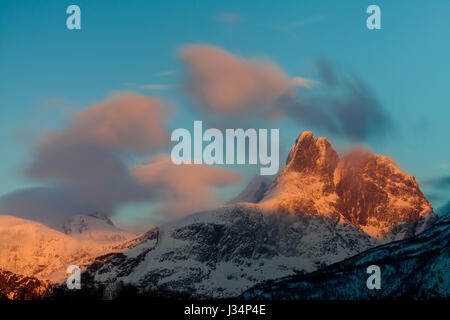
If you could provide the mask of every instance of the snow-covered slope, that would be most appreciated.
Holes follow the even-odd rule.
[[[273,299],[277,300],[296,299],[335,299],[339,300],[348,299],[450,299],[450,213],[438,219],[434,225],[424,232],[412,238],[384,245],[370,250],[351,258],[311,274],[284,278],[278,280],[261,283],[243,294],[244,299]],[[367,267],[371,265],[379,265],[381,272],[381,290],[368,290],[365,282],[369,276],[366,272]]]
[[[263,198],[266,191],[270,185],[273,179],[267,176],[256,175],[249,183],[245,189],[240,193],[236,197],[229,201],[229,204],[233,204],[242,202],[257,203]]]
[[[66,234],[78,239],[112,242],[120,242],[135,237],[135,234],[121,230],[115,226],[107,216],[102,214],[90,214],[88,215],[77,215],[72,217],[61,226],[61,230]]]
[[[345,259],[375,245],[376,240],[347,223],[320,216],[284,216],[265,211],[256,205],[241,204],[227,206],[211,211],[199,213],[149,231],[141,241],[134,243],[122,252],[99,257],[87,270],[99,284],[106,285],[108,298],[114,296],[114,290],[120,282],[136,285],[143,291],[162,287],[179,292],[191,291],[196,295],[206,297],[230,297],[238,295],[248,288],[261,281],[299,272],[310,272],[329,264]]]
[[[110,243],[96,241],[84,240],[73,238],[63,233],[36,222],[31,221],[11,216],[0,215],[0,268],[6,270],[19,274],[36,277],[42,279],[61,280],[66,277],[65,271],[69,265],[77,265],[81,267],[86,264],[90,263],[95,256],[111,251]]]

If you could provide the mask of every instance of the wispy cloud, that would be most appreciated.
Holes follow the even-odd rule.
[[[291,85],[295,87],[302,87],[309,88],[314,87],[319,85],[320,84],[316,81],[300,77],[295,77],[291,79]]]
[[[141,183],[145,185],[154,193],[160,193],[160,198],[162,203],[157,212],[167,218],[177,218],[187,214],[204,210],[210,209],[218,205],[218,199],[214,189],[240,183],[244,180],[240,174],[231,170],[202,164],[200,165],[190,165],[186,164],[174,165],[169,155],[158,155],[158,156],[150,158],[146,164],[133,167],[131,170],[133,174]]]
[[[209,45],[189,45],[182,48],[180,56],[187,68],[187,76],[184,83],[184,87],[188,93],[206,107],[219,114],[228,115],[237,115],[250,108],[270,106],[279,96],[296,86],[310,86],[312,81],[298,77],[291,79],[282,69],[272,62],[254,59],[245,59],[231,54],[221,48]]]
[[[226,23],[234,23],[238,22],[242,20],[242,16],[238,14],[229,12],[223,12],[214,16],[214,19],[221,22]]]
[[[167,107],[158,97],[148,97],[137,93],[126,92],[116,94],[103,101],[74,114],[67,125],[62,129],[49,131],[42,135],[31,148],[32,158],[25,170],[26,177],[44,186],[22,189],[0,197],[0,211],[54,226],[58,225],[72,215],[99,212],[112,215],[120,205],[132,203],[153,202],[160,205],[157,211],[159,221],[174,218],[200,210],[211,208],[218,204],[218,199],[214,189],[241,182],[241,175],[231,170],[204,165],[174,165],[168,155],[162,154],[151,158],[143,165],[129,167],[127,160],[150,156],[165,151],[170,144],[168,132],[164,125],[168,112]],[[155,216],[149,211],[149,221]]]
[[[268,23],[265,22],[261,24],[258,24],[262,27],[267,27],[267,28],[282,32],[291,37],[295,39],[298,39],[299,37],[297,33],[298,29],[299,29],[311,23],[319,22],[320,21],[324,19],[324,15],[317,15],[301,20],[299,20],[293,21],[289,23],[284,24]]]
[[[362,142],[372,138],[383,138],[394,129],[391,121],[374,93],[364,81],[356,76],[348,77],[344,75],[339,76],[330,64],[321,61],[318,66],[321,86],[318,90],[303,92],[301,97],[294,95],[281,95],[274,107],[276,114],[280,114],[313,128],[324,129],[331,133],[342,136],[353,142]]]
[[[126,82],[128,83],[123,83],[124,86],[135,89],[150,90],[155,91],[164,90],[168,90],[177,86],[176,84],[159,83],[141,84],[130,82]]]
[[[175,70],[169,70],[165,71],[159,72],[154,75],[158,76],[169,76],[177,73],[179,71]]]
[[[145,85],[140,85],[139,88],[149,90],[167,90],[174,86],[175,85],[169,84],[149,84]]]
[[[72,214],[99,212],[112,213],[118,204],[154,198],[149,190],[137,182],[130,174],[122,158],[154,152],[169,145],[169,136],[163,124],[166,116],[166,111],[161,101],[156,98],[151,98],[135,93],[120,93],[75,114],[67,126],[60,130],[50,131],[43,135],[32,149],[33,158],[25,171],[28,178],[36,182],[45,183],[46,187],[25,189],[6,195],[0,199],[0,205],[3,212],[43,222],[60,223]]]
[[[450,176],[443,176],[445,177],[441,177],[425,180],[421,183],[424,185],[427,185],[436,188],[449,188],[450,186]]]
[[[187,69],[187,75],[184,79],[183,86],[189,95],[199,102],[203,109],[222,118],[247,119],[254,122],[257,117],[265,120],[272,118],[282,118],[291,119],[313,129],[324,129],[331,133],[342,136],[354,142],[361,142],[371,138],[381,138],[392,130],[392,123],[374,93],[367,84],[356,76],[349,77],[344,74],[338,74],[330,64],[324,61],[318,62],[319,82],[301,77],[290,77],[275,63],[267,60],[251,59],[236,56],[218,47],[207,45],[189,45],[182,48],[180,57]],[[298,93],[296,87],[313,88],[315,90],[304,90]]]

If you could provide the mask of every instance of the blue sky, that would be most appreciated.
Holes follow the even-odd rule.
[[[277,63],[287,74],[317,80],[315,64],[318,59],[325,59],[350,75],[356,75],[370,87],[391,119],[395,129],[386,139],[362,141],[374,151],[392,157],[402,169],[422,181],[450,176],[450,132],[448,124],[450,117],[450,1],[282,1],[74,1],[18,1],[1,1],[0,9],[0,147],[3,152],[0,167],[0,195],[36,184],[21,173],[30,160],[29,147],[42,131],[63,127],[71,113],[104,99],[112,92],[133,90],[149,96],[159,96],[174,103],[178,111],[166,123],[170,129],[181,127],[191,128],[193,120],[199,118],[193,103],[178,86],[182,65],[178,58],[179,49],[185,44],[210,44],[242,57],[261,57]],[[297,123],[287,121],[280,132],[282,143],[281,158],[285,157],[288,148],[304,128]],[[449,189],[423,185],[422,189],[436,208],[450,200]],[[382,11],[382,29],[373,31],[366,29],[366,7],[376,3]],[[66,9],[71,3],[81,7],[82,30],[66,29]],[[313,130],[316,136],[325,136],[336,146],[346,146],[350,142],[322,130]],[[243,186],[226,188],[221,194],[224,201]],[[242,167],[237,169],[249,178],[257,172],[256,168]],[[142,85],[169,85],[165,90],[141,89]]]

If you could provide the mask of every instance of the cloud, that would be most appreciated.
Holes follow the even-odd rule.
[[[177,70],[166,70],[168,71],[164,71],[156,73],[156,76],[169,76],[174,74],[177,73]]]
[[[131,171],[138,181],[145,185],[153,192],[160,192],[159,198],[164,202],[158,210],[158,213],[171,218],[177,218],[186,214],[203,210],[214,208],[219,203],[214,189],[231,185],[241,183],[243,178],[239,173],[224,168],[214,167],[202,164],[196,165],[183,164],[177,165],[173,164],[168,155],[159,155],[149,159],[147,164],[132,167]]]
[[[64,130],[48,132],[38,144],[37,153],[45,152],[45,148],[52,148],[52,145],[88,145],[111,150],[146,153],[152,147],[160,148],[169,145],[169,137],[163,123],[166,116],[166,111],[161,101],[157,98],[151,98],[135,93],[119,93],[100,103],[94,105],[78,113]]]
[[[214,15],[215,20],[225,23],[234,23],[238,22],[242,20],[242,17],[239,15],[235,13],[229,13],[223,12],[225,13],[220,13],[215,16]]]
[[[353,142],[360,142],[372,138],[381,138],[393,129],[389,118],[372,90],[360,78],[339,76],[332,66],[323,59],[317,63],[319,82],[299,77],[290,78],[282,69],[272,62],[237,57],[215,46],[201,45],[189,45],[182,48],[180,57],[188,69],[183,85],[189,95],[199,102],[208,113],[222,116],[223,122],[228,118],[255,123],[258,118],[264,120],[282,118],[291,119],[311,129],[324,129],[333,134],[345,137]],[[309,88],[310,90],[303,89],[300,96],[295,87]]]
[[[122,158],[136,155],[149,154],[169,145],[168,133],[163,125],[166,114],[164,106],[159,99],[146,97],[135,93],[124,93],[115,95],[76,114],[67,127],[61,130],[47,132],[32,150],[33,159],[24,172],[34,181],[47,183],[46,187],[23,189],[0,198],[0,206],[3,212],[47,223],[59,223],[74,214],[97,212],[112,213],[119,203],[151,199],[155,196],[130,174]]]
[[[172,87],[174,85],[164,84],[150,84],[146,85],[142,85],[138,87],[142,89],[153,90],[166,90]]]
[[[353,142],[360,142],[372,138],[378,138],[383,137],[392,130],[392,125],[391,121],[384,111],[381,105],[370,88],[360,79],[356,78],[339,82],[335,82],[329,73],[324,80],[327,84],[334,85],[332,89],[325,88],[321,90],[319,94],[309,93],[304,93],[300,99],[297,95],[283,95],[277,101],[274,108],[275,112],[310,127],[320,129],[324,129],[333,134],[342,136]]]
[[[133,93],[121,93],[77,113],[64,129],[46,132],[37,142],[32,149],[32,158],[25,170],[26,176],[34,182],[43,183],[44,186],[21,189],[0,198],[1,212],[41,222],[51,226],[58,226],[73,215],[99,212],[112,215],[119,205],[149,202],[161,204],[156,213],[160,215],[160,220],[180,217],[185,214],[212,208],[219,203],[214,189],[241,182],[241,175],[231,170],[204,165],[174,165],[168,155],[161,155],[150,158],[149,162],[143,165],[128,167],[126,160],[132,157],[139,157],[154,154],[169,145],[168,133],[163,125],[166,115],[165,108],[160,100]]]
[[[323,60],[318,60],[316,64],[318,71],[323,82],[329,86],[336,86],[338,83],[338,79],[333,68],[332,67],[327,61]]]
[[[318,85],[319,84],[315,81],[308,79],[300,77],[293,77],[290,82],[293,87],[303,87],[310,88]]]
[[[450,176],[443,176],[445,177],[441,177],[433,179],[426,180],[422,182],[422,184],[436,188],[446,188],[450,187]]]
[[[271,105],[279,96],[290,90],[293,86],[304,85],[308,86],[309,82],[305,79],[301,82],[299,77],[291,79],[276,65],[268,61],[244,59],[233,55],[217,47],[208,45],[189,45],[182,48],[180,56],[187,68],[187,76],[184,80],[184,86],[189,94],[209,109],[221,115],[237,115],[249,109]]]

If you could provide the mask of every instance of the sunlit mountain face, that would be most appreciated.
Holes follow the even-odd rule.
[[[52,282],[15,274],[11,272],[3,270],[0,270],[0,300],[39,300],[44,299],[50,295],[52,291],[54,285]]]

